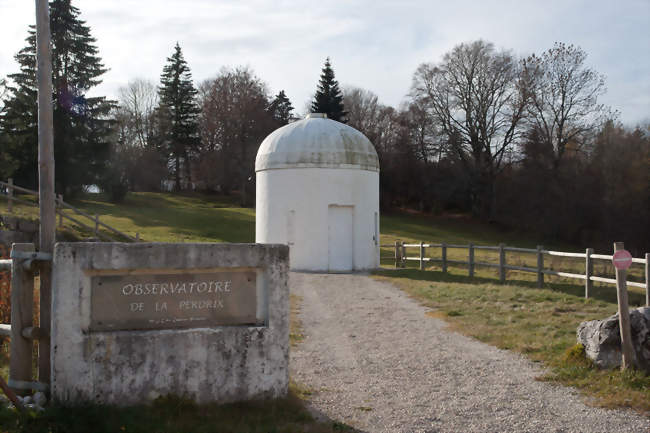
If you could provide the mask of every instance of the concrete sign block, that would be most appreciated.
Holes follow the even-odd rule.
[[[279,245],[239,244],[180,244],[60,243],[55,246],[53,268],[52,335],[52,396],[60,404],[101,403],[123,405],[139,404],[169,394],[191,398],[200,403],[237,401],[286,395],[288,385],[289,313],[288,270],[288,246]]]

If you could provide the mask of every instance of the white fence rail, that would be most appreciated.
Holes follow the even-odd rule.
[[[448,265],[467,265],[469,277],[474,277],[474,271],[477,266],[497,268],[500,282],[505,283],[507,270],[533,273],[537,273],[537,286],[542,287],[544,283],[544,275],[550,275],[581,280],[585,280],[585,298],[589,298],[594,281],[616,285],[616,278],[607,278],[593,275],[593,266],[594,260],[612,260],[612,255],[594,254],[592,248],[587,248],[584,253],[569,252],[546,250],[540,245],[535,249],[506,246],[502,244],[495,246],[489,246],[469,244],[425,243],[405,243],[397,240],[395,244],[381,245],[381,247],[394,249],[395,267],[405,267],[408,261],[417,261],[421,270],[425,270],[425,263],[430,262],[440,263],[443,272],[447,272]],[[544,268],[544,256],[552,256],[585,259],[585,274],[579,274]],[[627,281],[627,285],[646,289],[646,305],[650,307],[650,253],[646,253],[644,258],[632,258],[633,263],[645,265],[645,283]],[[507,258],[507,252],[513,252],[536,255],[537,263],[535,267],[508,265]],[[480,262],[475,260],[475,250],[498,251],[499,263]],[[467,260],[450,260],[447,253],[449,249],[468,249]],[[440,250],[440,257],[427,257],[426,252],[432,249]],[[407,256],[407,250],[409,249],[418,248],[420,253],[416,256]]]

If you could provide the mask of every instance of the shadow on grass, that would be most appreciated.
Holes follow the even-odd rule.
[[[375,275],[397,278],[405,278],[413,280],[426,281],[442,283],[451,283],[477,285],[492,284],[500,284],[497,279],[478,276],[470,277],[466,275],[462,275],[433,270],[405,269],[391,269],[383,268],[374,272]],[[585,286],[566,283],[554,282],[549,282],[545,283],[543,289],[538,289],[535,281],[508,278],[506,285],[515,285],[536,290],[541,290],[545,289],[566,294],[580,298],[584,297]],[[617,296],[615,286],[594,286],[590,292],[590,298],[596,300],[612,304],[617,304]],[[645,301],[644,295],[638,292],[628,291],[629,301],[629,306],[636,307],[644,305]]]
[[[113,406],[96,405],[73,407],[52,407],[41,413],[29,413],[19,414],[4,407],[0,408],[0,427],[2,432],[46,433],[110,433],[120,432],[139,433],[174,433],[178,432],[191,433],[285,433],[303,431],[318,433],[332,433],[337,432],[364,433],[347,425],[330,419],[319,413],[313,415],[306,409],[304,401],[291,393],[287,398],[220,405],[213,404],[198,405],[189,400],[176,397],[161,397],[152,404],[125,408]]]
[[[118,206],[112,203],[107,202],[100,197],[86,197],[76,204],[91,213],[130,220],[133,225],[144,229],[154,227],[163,227],[171,234],[181,237],[208,240],[232,242],[254,242],[254,214],[252,209],[238,208],[220,198],[210,201],[211,197],[162,194],[151,194],[141,195],[136,194],[128,196],[126,201]],[[146,234],[142,237],[146,242]]]

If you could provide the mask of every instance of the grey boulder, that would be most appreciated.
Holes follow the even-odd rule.
[[[605,319],[582,322],[577,329],[577,339],[585,348],[586,355],[598,366],[602,368],[614,368],[620,366],[622,354],[619,321],[619,315],[615,314]],[[633,350],[637,367],[650,373],[650,307],[642,307],[630,310],[630,324]]]

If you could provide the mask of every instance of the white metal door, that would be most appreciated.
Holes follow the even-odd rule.
[[[329,271],[339,272],[346,271],[351,271],[353,268],[353,239],[354,235],[353,230],[353,206],[342,206],[330,205],[328,209],[328,245]]]

